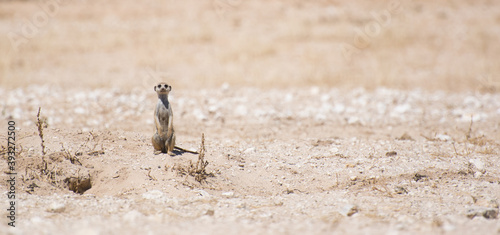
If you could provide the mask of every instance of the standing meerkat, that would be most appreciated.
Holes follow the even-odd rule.
[[[156,131],[152,138],[152,143],[156,154],[163,153],[167,153],[170,155],[174,155],[173,151],[175,146],[175,134],[173,124],[173,115],[172,108],[168,100],[168,95],[171,90],[171,86],[165,83],[160,83],[153,88],[157,93],[158,97],[158,101],[154,112],[154,116]]]
[[[168,100],[168,95],[172,88],[167,84],[162,82],[155,86],[154,89],[157,93],[158,97],[158,101],[154,112],[154,116],[156,132],[152,137],[152,142],[154,149],[155,154],[163,153],[167,153],[172,156],[176,154],[173,153],[174,148],[182,151],[197,154],[199,152],[184,149],[179,147],[175,146],[175,138],[176,140],[173,124],[173,113],[172,108]]]

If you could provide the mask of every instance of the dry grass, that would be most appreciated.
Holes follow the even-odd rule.
[[[0,156],[7,156],[8,149],[6,149],[8,148],[2,145],[0,147],[1,148],[0,151]]]
[[[88,169],[85,169],[76,155],[71,153],[64,147],[64,143],[61,142],[61,151],[49,153],[46,150],[44,135],[44,129],[47,128],[47,118],[40,115],[41,113],[41,107],[38,110],[36,124],[39,136],[41,140],[41,155],[26,157],[27,153],[20,150],[18,154],[20,160],[18,164],[19,168],[24,170],[24,174],[21,174],[22,183],[20,185],[26,189],[26,192],[30,194],[35,192],[35,188],[50,188],[51,186],[62,189],[68,189],[76,193],[82,194],[92,187],[91,177]],[[81,170],[87,173],[80,174]]]
[[[83,142],[75,152],[76,157],[84,154],[92,156],[97,156],[105,154],[103,143],[104,135],[109,133],[102,134],[96,133],[93,132],[95,131],[89,131],[86,139],[84,143]],[[99,145],[99,149],[97,148]]]
[[[37,120],[36,124],[39,135],[41,141],[42,155],[44,155],[46,154],[44,136],[43,130],[46,126],[46,119],[42,117],[41,119],[40,117],[41,107],[39,107],[37,115]]]
[[[187,166],[181,165],[173,165],[172,170],[177,172],[178,175],[184,176],[192,176],[199,183],[205,182],[208,177],[213,177],[216,175],[212,172],[207,172],[206,168],[209,163],[205,158],[205,142],[204,133],[202,133],[200,148],[197,162],[194,164],[190,161]],[[188,186],[191,186],[188,182]],[[168,166],[167,169],[168,171]]]
[[[24,172],[21,175],[22,183],[20,184],[23,188],[28,189],[26,192],[33,193],[37,187],[40,188],[44,188],[50,191],[58,189],[70,190],[76,193],[83,194],[84,192],[92,187],[91,177],[86,168],[81,166],[81,164],[77,158],[66,151],[59,151],[44,156],[40,155],[21,160],[19,165],[24,168]],[[48,188],[55,187],[52,189]]]
[[[35,16],[43,14],[42,5],[35,1],[8,1],[3,3],[0,12],[0,31],[3,35],[14,34],[25,41],[14,50],[8,37],[0,37],[0,83],[7,88],[38,84],[59,85],[63,87],[78,86],[95,87],[148,88],[159,80],[165,80],[179,88],[217,87],[226,82],[238,86],[276,87],[299,86],[363,86],[369,88],[378,86],[451,90],[478,90],[484,92],[498,92],[500,88],[500,43],[500,10],[494,1],[471,1],[461,0],[452,2],[392,1],[400,4],[399,8],[391,12],[390,1],[368,1],[342,2],[333,0],[308,2],[292,1],[171,1],[163,3],[151,0],[138,2],[129,0],[123,1],[71,0],[56,8],[45,21],[34,22]],[[378,23],[371,14],[382,15],[388,11],[392,14],[389,21]],[[359,30],[370,33],[363,44],[357,43],[355,38]],[[28,36],[23,30],[33,22],[39,24]],[[343,48],[355,46],[355,53],[346,57]]]

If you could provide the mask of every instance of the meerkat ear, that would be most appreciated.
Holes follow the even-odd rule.
[[[157,86],[155,84],[154,89],[155,92],[157,87]]]

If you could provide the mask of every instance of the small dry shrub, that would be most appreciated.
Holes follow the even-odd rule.
[[[194,177],[195,180],[200,183],[204,182],[209,177],[213,177],[215,176],[213,172],[207,172],[206,168],[209,163],[209,162],[205,160],[205,151],[206,151],[204,143],[205,139],[204,140],[204,135],[202,132],[202,137],[200,147],[198,158],[198,159],[195,165],[190,161],[188,166],[176,165],[173,166],[172,170],[176,171],[179,175],[188,175]]]
[[[19,166],[24,169],[24,174],[21,175],[22,185],[26,186],[28,190],[25,191],[31,194],[35,192],[35,188],[49,187],[53,186],[60,189],[68,189],[76,193],[80,193],[81,194],[92,187],[89,169],[85,168],[75,154],[71,154],[64,146],[61,142],[62,150],[60,151],[51,153],[47,153],[45,146],[44,135],[44,130],[47,126],[46,119],[40,116],[41,108],[38,109],[37,120],[36,124],[41,141],[42,153],[41,155],[29,157],[24,156],[22,151],[18,152],[19,158]]]

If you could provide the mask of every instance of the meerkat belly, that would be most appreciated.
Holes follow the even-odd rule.
[[[163,133],[159,133],[163,135],[167,133],[168,129],[170,113],[171,112],[166,106],[162,104],[158,106],[158,108],[157,112],[159,124],[162,128],[161,127]]]
[[[164,108],[160,108],[158,112],[158,117],[161,125],[164,126],[168,126],[169,118],[169,110],[163,107]]]

